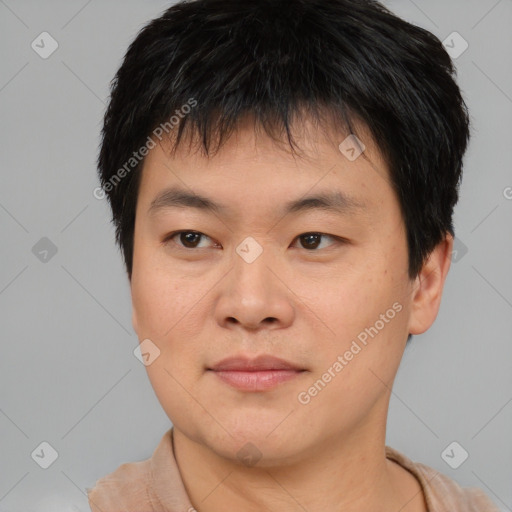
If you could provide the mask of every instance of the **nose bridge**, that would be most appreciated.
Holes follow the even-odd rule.
[[[255,238],[248,236],[236,247],[233,262],[234,266],[233,279],[236,289],[235,293],[239,295],[242,301],[252,300],[253,301],[263,301],[269,298],[270,289],[273,283],[270,281],[272,274],[269,269],[272,265],[271,248],[260,239],[259,243]]]
[[[217,313],[219,322],[224,323],[235,321],[252,329],[269,322],[276,324],[287,324],[291,319],[294,312],[285,288],[276,276],[277,272],[276,261],[271,249],[251,237],[247,237],[236,248],[233,257],[233,267],[227,278],[219,300]]]

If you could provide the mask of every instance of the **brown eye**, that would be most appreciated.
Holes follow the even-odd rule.
[[[163,242],[165,244],[173,243],[179,246],[188,249],[203,248],[198,246],[202,238],[206,239],[210,238],[205,235],[199,232],[193,231],[178,231],[173,233],[172,233],[165,238]],[[179,242],[174,241],[179,239]]]
[[[199,242],[202,235],[200,233],[192,232],[181,232],[179,238],[180,241],[185,247],[190,248],[195,248],[198,242]]]
[[[323,238],[327,238],[333,240],[339,238],[333,236],[322,233],[307,233],[299,235],[298,239],[300,241],[302,248],[310,250],[316,250],[321,244]]]
[[[309,233],[311,234],[306,234],[302,235],[299,237],[304,248],[309,249],[315,249],[319,246],[320,240],[322,236],[321,234],[313,233]]]

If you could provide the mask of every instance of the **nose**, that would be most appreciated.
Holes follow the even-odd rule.
[[[215,312],[217,322],[223,327],[228,328],[239,327],[248,330],[275,329],[287,327],[292,323],[294,318],[293,295],[286,283],[286,277],[269,251],[264,250],[254,261],[250,262],[235,254],[233,260],[233,268],[220,283],[221,289]]]

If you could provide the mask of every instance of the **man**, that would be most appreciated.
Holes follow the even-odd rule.
[[[134,324],[152,386],[172,425],[149,460],[125,465],[98,481],[88,495],[92,511],[126,511],[364,511],[401,512],[498,510],[480,490],[467,488],[385,446],[386,422],[392,385],[407,341],[430,328],[438,312],[453,245],[452,209],[457,202],[463,156],[470,136],[467,109],[454,78],[453,64],[436,36],[395,16],[377,2],[364,0],[200,0],[176,4],[146,26],[131,45],[113,83],[98,163],[102,188],[108,196],[131,287]]]

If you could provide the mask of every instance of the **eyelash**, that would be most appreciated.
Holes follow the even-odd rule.
[[[161,244],[167,245],[173,241],[173,239],[182,234],[195,234],[206,238],[210,238],[209,237],[200,232],[192,230],[180,230],[171,233],[165,237]],[[319,232],[306,232],[302,234],[297,236],[294,240],[299,240],[301,237],[313,235],[318,235],[325,238],[326,237],[331,239],[339,243],[347,243],[348,241],[344,238]],[[190,251],[205,248],[187,247],[182,245],[178,245],[179,248]],[[321,249],[313,248],[315,249],[309,249],[303,248],[308,252],[317,252]]]

